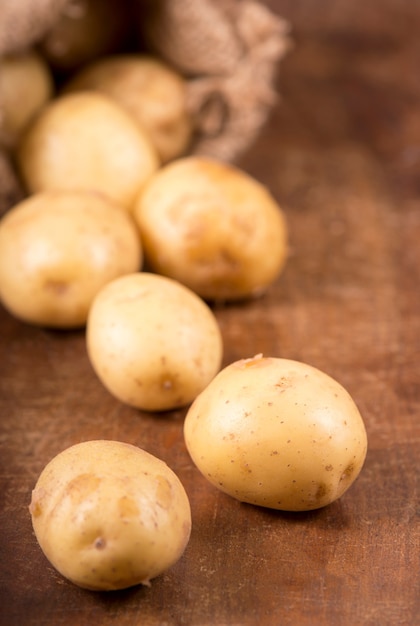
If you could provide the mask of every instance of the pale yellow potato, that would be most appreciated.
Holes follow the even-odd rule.
[[[99,92],[82,92],[62,96],[49,103],[23,136],[17,155],[17,160],[25,183],[29,191],[89,189],[101,191],[130,211],[142,185],[159,168],[159,162],[155,151],[148,138],[127,113],[111,100]]]
[[[104,57],[85,67],[66,85],[66,91],[97,90],[109,96],[125,109],[148,134],[159,155],[162,163],[184,155],[190,143],[192,132],[192,121],[186,107],[186,83],[182,76],[159,59],[143,54],[121,54],[113,56]]]
[[[184,425],[185,443],[193,461],[202,474],[216,487],[240,501],[280,510],[297,511],[316,509],[327,505],[340,498],[353,483],[361,471],[367,451],[367,436],[363,420],[356,405],[346,390],[335,380],[321,371],[304,363],[280,358],[266,358],[259,356],[234,362],[220,372],[194,402],[187,413]]]
[[[216,318],[211,310],[199,297],[184,286],[171,279],[145,272],[126,276],[111,282],[102,289],[96,297],[89,312],[87,327],[87,350],[93,367],[105,387],[122,402],[147,411],[171,410],[189,404],[206,386],[220,369],[223,349],[221,333]]]
[[[34,117],[52,97],[54,91],[51,73],[44,59],[34,51],[28,51],[17,54],[0,57],[0,145],[10,148],[16,146],[23,132]]]
[[[94,440],[80,443],[67,448],[52,459],[41,473],[32,494],[30,510],[34,531],[40,546],[50,563],[65,577],[80,587],[93,590],[115,590],[142,584],[148,585],[151,580],[175,564],[183,554],[188,543],[191,529],[191,516],[189,500],[184,488],[178,477],[163,461],[139,448],[123,442],[106,440]]]
[[[209,300],[232,300],[260,295],[279,276],[287,257],[287,232],[285,216],[273,197],[261,184],[241,170],[225,163],[204,157],[190,156],[172,162],[156,172],[142,190],[134,207],[134,216],[140,230],[148,263],[153,270],[182,282],[202,297]]]
[[[4,305],[14,316],[32,324],[62,328],[77,327],[85,324],[90,306],[97,293],[105,284],[119,276],[139,270],[142,264],[142,248],[137,228],[127,211],[100,194],[89,192],[42,192],[29,197],[7,212],[0,222],[0,299]]]

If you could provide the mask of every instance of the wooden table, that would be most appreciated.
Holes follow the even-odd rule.
[[[58,332],[29,327],[0,310],[0,438],[1,445],[0,622],[2,626],[111,626],[252,626],[357,626],[420,625],[419,583],[420,558],[419,498],[420,418],[420,6],[419,0],[321,0],[273,0],[269,5],[291,21],[296,45],[282,65],[278,81],[283,96],[263,134],[238,164],[267,185],[286,211],[290,231],[291,253],[284,273],[262,299],[215,309],[225,342],[224,364],[261,352],[305,361],[331,374],[351,392],[365,419],[370,447],[360,478],[339,501],[323,509],[301,514],[276,512],[239,503],[209,486],[190,462],[182,437],[184,410],[158,416],[141,413],[114,400],[96,379],[87,358],[83,332]],[[112,438],[134,443],[165,459],[182,480],[191,499],[193,522],[191,541],[182,559],[148,588],[140,587],[108,594],[83,591],[63,579],[45,560],[32,532],[28,506],[35,481],[48,459],[69,445],[92,438]]]

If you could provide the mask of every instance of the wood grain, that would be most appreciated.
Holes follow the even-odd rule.
[[[225,340],[225,364],[260,352],[307,361],[332,375],[350,391],[365,418],[370,446],[365,466],[357,482],[339,501],[324,509],[304,514],[281,513],[242,504],[217,491],[202,479],[188,457],[181,434],[185,410],[154,416],[124,406],[108,394],[95,377],[87,358],[83,332],[55,332],[24,325],[0,309],[0,516],[0,625],[87,626],[93,624],[127,626],[248,626],[255,625],[414,626],[419,624],[420,556],[419,458],[420,454],[420,100],[419,60],[420,1],[416,0],[334,0],[273,0],[268,4],[292,23],[295,46],[278,73],[282,99],[254,147],[242,158],[240,165],[267,185],[287,213],[290,235],[290,254],[285,272],[262,299],[214,308]],[[86,592],[65,581],[47,562],[34,539],[28,509],[31,490],[47,460],[64,448],[82,440],[104,437],[132,442],[165,459],[181,478],[190,497],[193,514],[193,533],[183,558],[149,587],[107,594]]]

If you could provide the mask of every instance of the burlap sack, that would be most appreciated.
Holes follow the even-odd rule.
[[[190,152],[232,161],[249,147],[258,134],[276,100],[275,79],[279,62],[289,47],[288,24],[256,0],[125,0],[121,5],[121,10],[129,9],[135,17],[140,48],[160,57],[187,78],[188,107],[195,124],[195,140]],[[43,39],[63,12],[74,9],[74,3],[89,0],[0,0],[0,56],[26,49]],[[0,154],[0,213],[24,193],[18,184],[7,154]]]

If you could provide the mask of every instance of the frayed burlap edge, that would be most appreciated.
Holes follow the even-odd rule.
[[[195,123],[196,139],[192,149],[193,153],[207,155],[229,161],[236,158],[249,147],[256,138],[278,98],[275,83],[278,65],[290,47],[289,24],[255,0],[139,0],[142,10],[142,36],[148,48],[158,54],[187,77],[188,108]]]
[[[16,53],[26,49],[36,42],[47,33],[48,29],[54,24],[64,7],[70,0],[0,0],[0,55]]]

